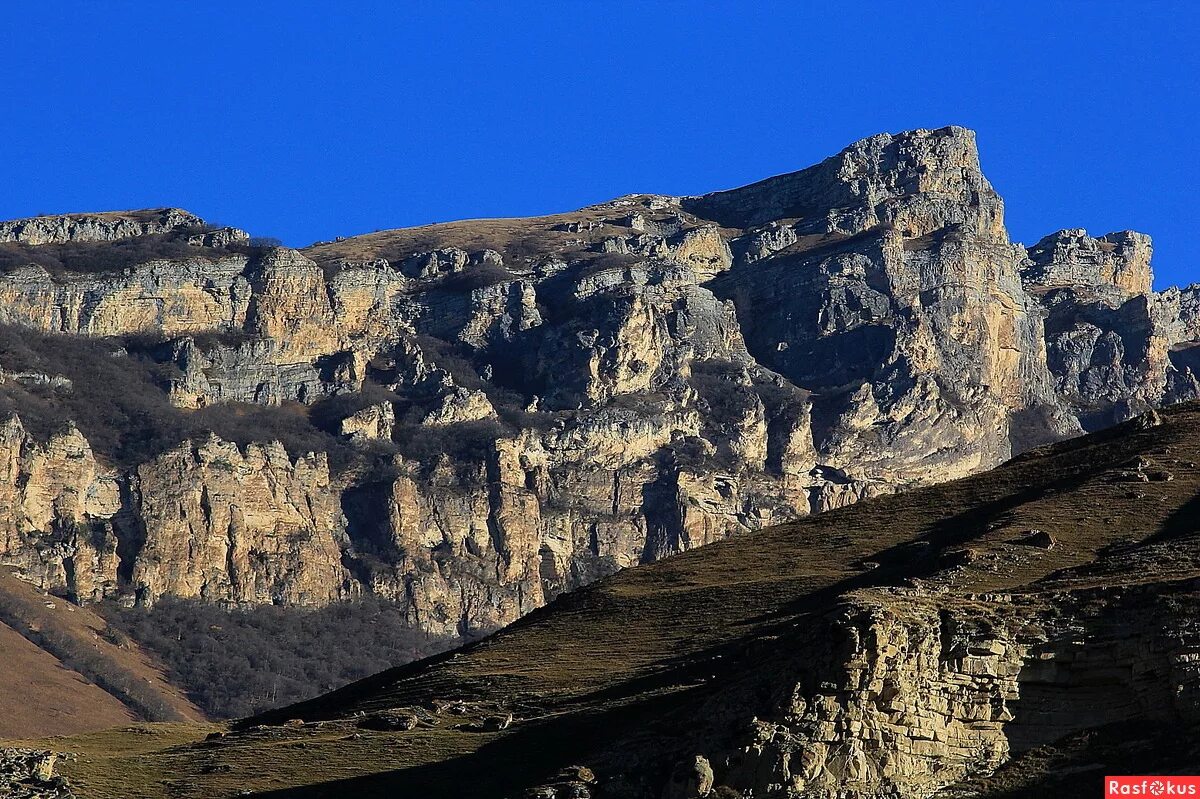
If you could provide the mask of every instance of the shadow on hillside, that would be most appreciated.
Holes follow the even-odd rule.
[[[1143,545],[1153,544],[1176,540],[1200,533],[1200,495],[1198,495],[1182,505],[1169,515],[1158,532],[1143,541]]]
[[[351,797],[443,796],[459,799],[493,799],[521,794],[527,788],[553,781],[557,770],[569,765],[595,762],[595,754],[611,741],[646,738],[648,728],[660,726],[662,720],[687,703],[688,697],[682,694],[654,697],[629,705],[531,723],[481,747],[477,751],[442,761],[306,786],[253,793],[259,799],[315,799]],[[648,749],[648,758],[666,771],[675,765],[671,759]]]
[[[395,795],[401,789],[413,795],[492,797],[510,795],[553,779],[555,769],[571,764],[595,766],[607,763],[617,771],[631,759],[653,763],[663,781],[679,757],[693,753],[694,739],[704,731],[707,742],[736,736],[738,730],[710,726],[709,709],[732,704],[770,714],[775,699],[773,675],[792,676],[822,635],[821,619],[851,590],[902,584],[953,566],[953,554],[1025,504],[1072,491],[1129,456],[1141,443],[1127,442],[1100,457],[1049,464],[1033,485],[996,488],[990,499],[935,520],[921,535],[885,548],[860,560],[879,563],[877,567],[776,603],[769,612],[744,619],[746,633],[721,644],[656,662],[648,672],[576,697],[553,709],[562,714],[544,722],[528,721],[472,753],[437,762],[299,788],[259,793],[265,799]],[[260,723],[294,717],[328,717],[334,708],[344,709],[423,673],[430,677],[430,667],[455,655],[448,654],[375,676],[326,697],[250,721]],[[568,595],[508,627],[509,632],[581,600]],[[1178,526],[1200,507],[1200,497],[1172,516]],[[485,641],[458,651],[465,655]],[[395,696],[398,705],[408,698]]]

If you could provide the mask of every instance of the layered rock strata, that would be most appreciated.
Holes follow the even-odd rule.
[[[323,603],[366,590],[404,601],[415,623],[439,633],[485,629],[511,621],[557,594],[624,567],[862,499],[970,474],[1029,448],[1199,394],[1191,348],[1200,335],[1197,290],[1150,290],[1150,240],[1132,232],[1093,238],[1064,230],[1026,250],[1006,237],[1002,202],[981,172],[973,133],[955,127],[871,137],[808,170],[701,197],[631,196],[569,214],[525,220],[483,220],[372,234],[295,249],[215,250],[232,238],[196,239],[197,258],[133,263],[120,274],[53,274],[34,264],[0,274],[0,322],[74,336],[162,338],[155,350],[170,403],[186,412],[232,402],[322,413],[356,397],[326,428],[385,459],[369,470],[330,471],[321,457],[268,444],[234,453],[222,442],[192,442],[130,470],[100,462],[77,429],[35,442],[9,421],[4,456],[14,479],[4,558],[31,571],[44,586],[86,598],[119,595],[149,603],[164,594],[231,602]],[[172,212],[19,221],[2,229],[23,243],[97,240],[197,225],[194,216]]]

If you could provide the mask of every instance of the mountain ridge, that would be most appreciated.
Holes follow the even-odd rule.
[[[54,748],[81,753],[65,770],[81,796],[227,796],[245,790],[263,797],[386,796],[397,790],[472,797],[750,797],[1007,796],[1056,788],[1071,796],[1095,793],[1104,774],[1140,762],[1177,774],[1200,763],[1197,739],[1200,631],[1194,620],[1200,574],[1195,521],[1200,405],[1189,403],[1025,454],[996,470],[855,505],[622,571],[556,600],[481,642],[366,679],[334,693],[235,724],[227,733],[179,745],[178,733],[167,729],[57,742]],[[129,738],[139,739],[135,782],[127,772]]]
[[[438,636],[477,635],[506,625],[561,594],[627,567],[859,501],[980,472],[1021,451],[1199,396],[1200,287],[1152,292],[1149,238],[1126,232],[1095,238],[1068,228],[1025,248],[1008,240],[1001,201],[981,170],[974,133],[954,126],[870,137],[807,169],[697,198],[634,194],[557,216],[460,222],[382,232],[291,250],[206,224],[179,209],[156,209],[169,229],[90,228],[59,242],[55,216],[40,243],[0,242],[0,466],[11,479],[0,487],[0,558],[39,588],[81,602],[121,602],[151,610],[163,596],[232,607],[325,605],[367,595],[395,603],[411,626]]]

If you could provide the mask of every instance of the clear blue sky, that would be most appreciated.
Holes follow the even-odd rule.
[[[1199,161],[1195,148],[1200,92],[1200,3],[1009,2],[591,3],[199,3],[159,2],[25,3],[5,5],[0,60],[5,175],[0,191],[0,218],[69,211],[173,205],[298,246],[339,235],[466,217],[533,214],[568,209],[631,192],[701,193],[804,167],[869,134],[957,123],[978,130],[985,171],[1006,199],[1012,237],[1027,244],[1058,227],[1086,227],[1094,234],[1131,227],[1154,235],[1159,285],[1200,280]]]

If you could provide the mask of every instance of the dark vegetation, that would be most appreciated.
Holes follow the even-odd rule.
[[[212,604],[166,598],[151,609],[105,606],[105,614],[112,625],[164,660],[173,682],[185,689],[196,704],[215,718],[241,717],[312,697],[368,675],[448,649],[459,642],[415,630],[405,622],[403,610],[394,603],[372,597],[351,603],[340,603],[319,609],[289,608],[270,606],[228,611]]]
[[[485,364],[479,361],[479,355],[464,344],[457,345],[431,336],[418,336],[415,340],[425,354],[439,367],[447,371],[458,386],[484,392],[504,423],[513,430],[528,428],[542,429],[549,426],[559,414],[544,412],[529,412],[525,410],[532,398],[524,389],[535,383],[519,358],[506,355],[503,351],[489,352],[487,366],[493,367],[494,372],[492,380],[485,380],[479,375]]]
[[[168,450],[187,438],[199,440],[210,432],[240,445],[278,439],[293,457],[310,452],[327,452],[332,470],[373,472],[395,451],[430,467],[444,453],[458,460],[483,461],[496,438],[513,434],[518,427],[550,422],[552,414],[524,413],[522,396],[482,381],[468,362],[453,355],[449,345],[440,342],[433,356],[465,386],[485,389],[505,418],[432,428],[417,423],[429,408],[418,396],[402,396],[369,381],[361,392],[336,395],[309,406],[290,401],[273,407],[228,401],[194,411],[172,407],[166,391],[178,371],[174,364],[156,359],[164,357],[161,339],[146,337],[103,339],[42,333],[24,327],[0,325],[0,367],[9,372],[26,372],[69,379],[71,387],[28,381],[8,380],[0,384],[0,420],[16,413],[33,436],[43,442],[70,420],[76,424],[99,457],[120,468],[132,468]],[[337,433],[340,420],[362,408],[385,400],[394,404],[398,419],[393,442],[351,443]],[[224,343],[214,335],[212,347]]]
[[[221,247],[197,246],[188,243],[188,237],[215,230],[216,226],[207,226],[180,229],[168,233],[136,236],[111,241],[79,242],[33,245],[15,242],[0,243],[0,275],[33,264],[40,266],[55,276],[70,274],[113,274],[149,261],[166,259],[178,261],[199,259],[213,261],[239,254],[253,256],[279,244],[275,239],[252,239],[247,242],[237,242]]]
[[[529,398],[523,393],[508,387],[498,380],[484,380],[479,373],[486,364],[465,345],[457,345],[428,335],[420,335],[414,339],[426,357],[435,365],[449,374],[458,387],[485,392],[500,418],[461,423],[444,427],[425,427],[419,422],[432,408],[429,396],[420,388],[404,393],[392,392],[380,385],[367,382],[361,392],[332,397],[317,404],[313,410],[313,416],[319,426],[330,432],[336,431],[338,421],[362,408],[382,401],[392,402],[396,418],[393,442],[404,456],[429,467],[444,453],[457,461],[478,462],[485,458],[497,438],[513,435],[520,430],[546,428],[562,414],[525,411]],[[396,376],[382,370],[374,376],[379,380],[390,383]]]
[[[745,384],[743,369],[734,363],[723,360],[712,359],[694,362],[689,383],[699,396],[702,409],[706,411],[705,415],[720,420],[727,420],[739,418],[753,399],[755,392],[752,386]]]
[[[364,408],[383,402],[391,402],[396,418],[392,442],[372,442],[379,456],[396,452],[427,467],[434,465],[444,453],[456,462],[478,463],[486,458],[497,438],[515,434],[516,428],[497,420],[483,420],[440,427],[421,426],[420,420],[431,408],[419,393],[401,394],[389,390],[384,386],[367,381],[361,391],[332,396],[313,405],[308,415],[316,429],[333,438],[335,448],[350,448],[354,454],[364,452],[361,442],[352,447],[335,436],[341,420]],[[371,464],[374,478],[391,479],[391,472],[376,462]],[[340,451],[331,455],[331,463],[350,465]]]
[[[514,430],[497,420],[484,419],[442,427],[425,427],[414,424],[397,425],[394,437],[401,452],[407,457],[417,461],[424,466],[430,466],[437,462],[443,454],[448,455],[457,466],[483,462],[494,448],[496,440],[513,434]]]
[[[362,391],[334,395],[314,404],[309,414],[312,423],[319,429],[332,433],[336,433],[342,420],[370,406],[384,402],[399,403],[404,402],[403,398],[379,384],[368,380],[364,383]]]
[[[739,459],[730,447],[730,438],[745,417],[752,412],[759,398],[754,385],[748,381],[743,368],[729,361],[715,359],[695,362],[688,382],[698,395],[698,407],[702,413],[704,438],[717,443],[716,462],[730,469]],[[695,465],[704,461],[702,450],[695,446],[700,442],[693,442],[691,446],[675,448],[678,462]]]
[[[0,591],[0,621],[11,627],[24,637],[61,661],[65,667],[78,673],[115,697],[128,707],[149,721],[177,721],[185,719],[157,691],[147,685],[144,679],[122,668],[84,637],[66,627],[55,624],[43,614],[31,613],[28,606],[31,600],[14,592]]]
[[[445,276],[436,282],[435,289],[451,293],[464,293],[483,288],[512,281],[514,277],[502,266],[491,264],[469,265],[464,271]]]
[[[327,451],[335,469],[350,464],[358,452],[347,442],[316,427],[309,418],[309,409],[295,402],[273,407],[229,402],[192,412],[170,406],[165,389],[176,372],[174,365],[155,362],[142,342],[47,334],[14,326],[0,326],[0,367],[9,372],[30,372],[65,377],[73,384],[68,387],[9,380],[0,385],[0,419],[16,413],[33,436],[43,441],[68,421],[74,421],[99,457],[124,469],[136,466],[189,438],[199,438],[211,432],[242,445],[255,441],[280,440],[293,456],[312,451]]]

